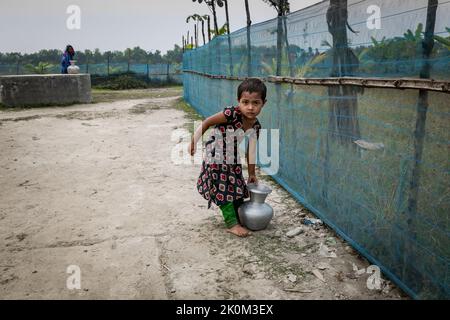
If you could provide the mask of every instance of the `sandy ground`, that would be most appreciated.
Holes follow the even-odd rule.
[[[171,141],[171,134],[190,123],[187,114],[175,106],[179,101],[180,90],[163,89],[153,98],[101,102],[96,104],[0,112],[0,275],[0,299],[406,299],[405,295],[390,282],[384,281],[380,290],[369,290],[366,282],[370,275],[362,270],[370,264],[325,226],[315,228],[301,225],[301,218],[313,216],[270,179],[263,179],[275,189],[268,199],[276,214],[268,230],[254,233],[249,239],[241,239],[226,233],[218,209],[208,210],[205,202],[194,188],[199,171],[199,165],[172,164],[170,155],[177,141]],[[78,266],[81,273],[79,289],[68,289],[67,283],[74,278],[70,266]],[[303,228],[300,235],[288,238],[286,233],[297,227]]]

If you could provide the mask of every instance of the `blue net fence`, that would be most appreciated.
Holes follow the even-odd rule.
[[[109,64],[105,63],[87,64],[77,64],[80,68],[80,73],[87,73],[96,76],[111,76],[128,73],[132,73],[147,79],[152,82],[158,82],[162,83],[167,82],[182,84],[182,66],[179,64],[143,64],[120,62],[112,62]],[[32,66],[32,67],[22,64],[2,64],[0,61],[0,75],[11,75],[34,74],[37,66]],[[59,74],[61,70],[60,65],[51,64],[50,66],[45,68],[44,73],[49,74]]]
[[[184,83],[184,97],[201,115],[208,116],[221,110],[224,106],[236,104],[236,89],[242,79],[251,76],[265,79],[268,89],[268,101],[259,118],[264,128],[279,130],[279,169],[272,177],[322,219],[412,297],[421,299],[450,298],[450,225],[449,220],[450,198],[450,147],[450,31],[449,27],[450,1],[407,0],[403,1],[371,0],[332,1],[328,0],[286,16],[252,26],[226,36],[217,37],[205,46],[186,52],[183,57]],[[264,169],[270,165],[261,161],[259,165]]]

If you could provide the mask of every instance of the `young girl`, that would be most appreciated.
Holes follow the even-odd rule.
[[[68,74],[68,68],[70,65],[70,60],[73,60],[74,58],[75,53],[74,49],[71,45],[67,45],[61,61],[61,73],[64,74]]]
[[[249,236],[249,230],[240,225],[237,210],[243,199],[249,196],[246,184],[242,174],[242,167],[238,150],[238,146],[245,136],[249,137],[246,154],[249,178],[247,183],[258,183],[255,172],[256,144],[261,126],[257,118],[266,102],[267,88],[260,79],[248,79],[241,83],[238,89],[238,106],[225,108],[224,110],[206,119],[194,134],[189,149],[191,155],[195,155],[197,142],[211,126],[215,126],[209,141],[205,144],[206,150],[206,156],[203,162],[201,172],[197,184],[198,191],[208,202],[209,209],[212,201],[220,207],[229,233],[242,237]]]

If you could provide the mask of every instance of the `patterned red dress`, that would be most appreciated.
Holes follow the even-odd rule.
[[[238,107],[227,107],[223,111],[228,123],[216,125],[209,140],[205,143],[206,154],[197,183],[198,192],[208,201],[208,209],[213,201],[218,206],[244,198],[249,198],[247,187],[242,172],[242,166],[239,155],[238,146],[246,136],[255,135],[258,139],[261,126],[257,119],[252,129],[244,133],[242,115]]]

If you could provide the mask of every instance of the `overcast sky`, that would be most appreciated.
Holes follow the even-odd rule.
[[[102,51],[111,50],[123,50],[128,47],[139,46],[148,51],[160,50],[164,52],[172,48],[175,43],[181,45],[181,37],[189,28],[193,30],[193,23],[189,26],[185,23],[186,17],[194,13],[205,14],[210,12],[205,4],[194,3],[190,0],[11,0],[0,0],[0,52],[33,52],[43,49],[57,48],[62,50],[68,42],[78,50],[98,48]],[[246,23],[244,0],[229,0],[231,25],[232,31],[245,27]],[[261,0],[249,0],[252,16],[252,21],[256,23],[276,17],[276,11]],[[69,5],[77,5],[81,10],[80,29],[69,30],[66,23],[70,15],[66,12]],[[291,10],[294,11],[321,1],[317,0],[291,0]],[[224,9],[219,9],[219,24],[223,25],[225,18]]]

